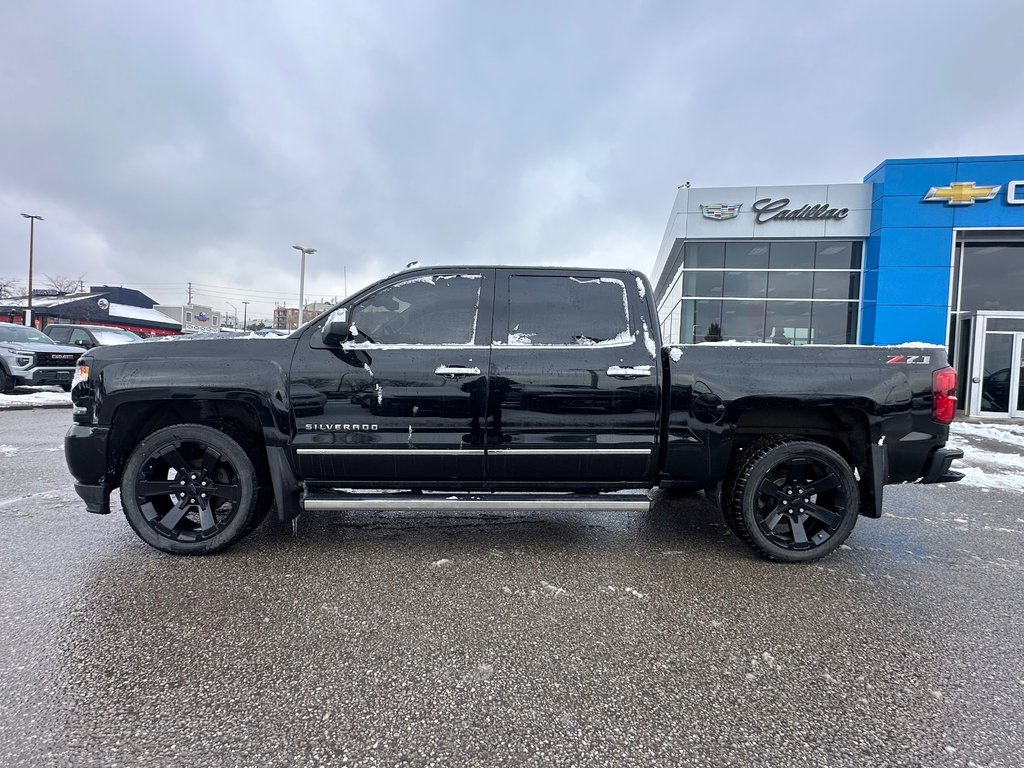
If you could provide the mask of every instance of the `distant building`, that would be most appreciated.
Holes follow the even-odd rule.
[[[274,310],[273,323],[273,328],[281,330],[295,330],[298,325],[298,307],[277,306]],[[305,305],[302,323],[308,322],[334,305],[327,302],[313,302]]]
[[[292,330],[297,327],[298,309],[293,307],[279,306],[275,306],[273,317],[273,328],[280,330]]]
[[[33,326],[41,330],[51,324],[60,323],[100,325],[123,328],[144,336],[163,335],[178,335],[181,331],[181,324],[154,309],[155,301],[142,292],[130,288],[106,286],[92,286],[89,290],[66,294],[47,291],[52,295],[41,296],[34,289],[32,304]],[[24,323],[28,296],[0,299],[0,321],[18,323]]]
[[[155,309],[179,323],[183,334],[189,334],[201,332],[215,332],[221,330],[221,314],[210,306],[191,304],[184,305],[157,305]]]

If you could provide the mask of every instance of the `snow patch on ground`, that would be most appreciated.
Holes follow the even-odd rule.
[[[1020,454],[1024,446],[1024,426],[1013,424],[990,424],[955,422],[951,427],[949,446],[964,450],[964,459],[953,462],[952,469],[964,473],[961,483],[987,490],[991,489],[1024,492],[1024,457]],[[1007,450],[1001,451],[985,449],[972,442],[969,438],[982,439],[1004,445]]]
[[[4,444],[0,444],[0,456],[5,457],[9,457],[15,455],[18,451],[18,447]]]
[[[15,407],[33,407],[43,405],[60,405],[71,406],[71,395],[57,388],[41,388],[26,388],[15,394],[0,394],[0,409]]]
[[[951,437],[974,437],[988,439],[1024,448],[1024,425],[1010,424],[994,424],[955,422],[951,427]]]

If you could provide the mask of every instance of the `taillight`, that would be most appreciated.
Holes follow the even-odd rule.
[[[953,421],[957,405],[957,373],[953,368],[947,367],[933,372],[933,394],[932,407],[934,420],[943,424],[949,424]]]

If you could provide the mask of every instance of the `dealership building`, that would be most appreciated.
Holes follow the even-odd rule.
[[[865,176],[864,183],[679,189],[652,276],[665,343],[694,343],[727,340],[797,344],[896,344],[919,341],[946,345],[961,382],[960,405],[969,416],[1024,419],[1024,155],[886,160]]]

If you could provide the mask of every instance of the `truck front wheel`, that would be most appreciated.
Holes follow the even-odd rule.
[[[157,430],[136,446],[125,466],[121,487],[122,506],[129,524],[144,541],[157,549],[174,554],[197,555],[210,554],[224,549],[250,532],[257,510],[260,490],[253,462],[235,439],[221,430],[202,424],[182,424]]]
[[[836,550],[850,534],[856,522],[859,508],[858,486],[850,465],[835,451],[815,441],[780,436],[766,439],[753,445],[741,458],[722,501],[723,511],[732,530],[748,545],[767,558],[787,562],[808,562],[816,560]]]

